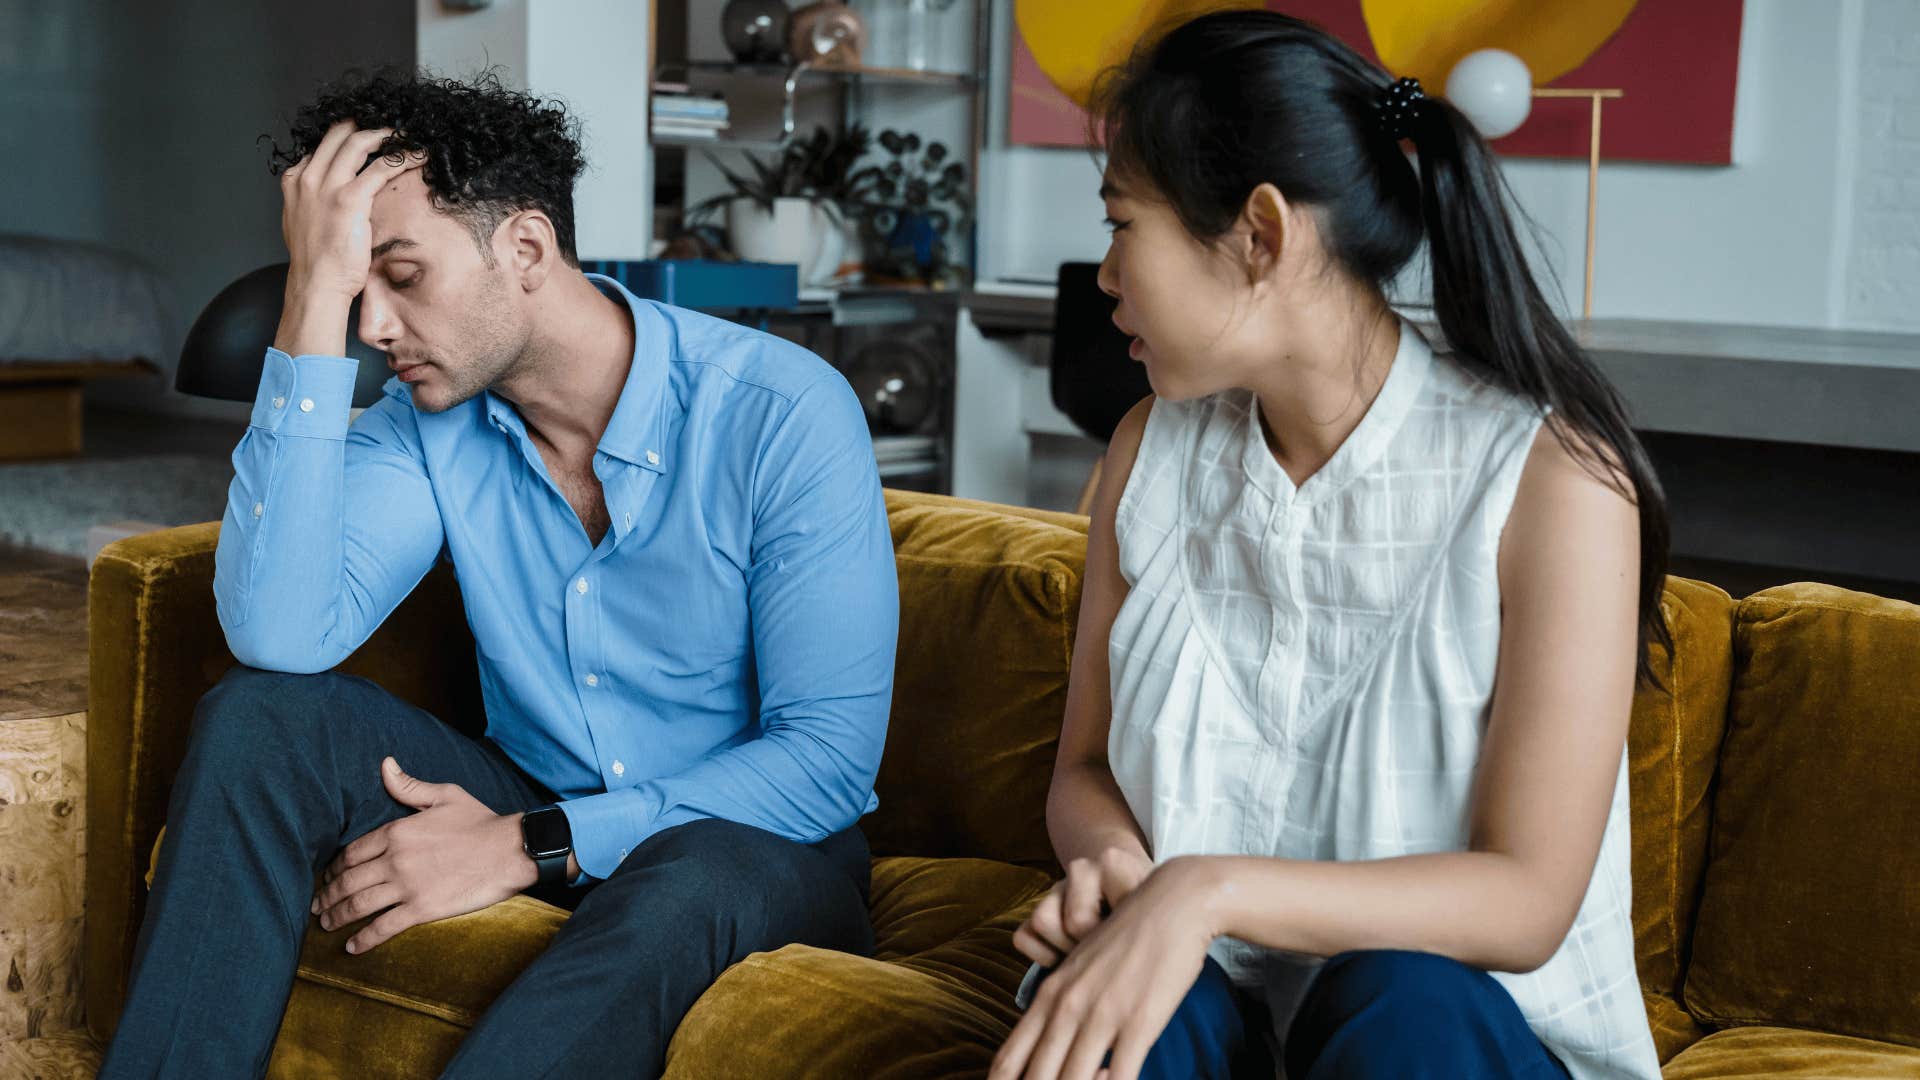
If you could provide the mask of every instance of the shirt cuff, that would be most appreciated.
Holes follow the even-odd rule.
[[[648,789],[636,787],[573,798],[558,804],[567,817],[572,837],[575,858],[584,874],[603,881],[610,877],[634,846],[653,833],[659,816],[658,797]]]
[[[278,435],[345,440],[359,363],[351,358],[315,355],[292,356],[272,346],[266,352],[261,379],[249,424]]]

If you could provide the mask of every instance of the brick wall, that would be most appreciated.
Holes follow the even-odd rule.
[[[1850,243],[1842,325],[1897,329],[1920,328],[1920,4],[1912,0],[1866,0],[1861,21]]]

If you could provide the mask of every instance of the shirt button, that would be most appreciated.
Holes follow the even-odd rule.
[[[586,684],[590,687],[594,687],[598,685],[598,680],[597,675],[589,673],[585,678]]]
[[[659,464],[660,456],[656,451],[648,450],[646,454],[647,463],[655,465]]]
[[[298,406],[302,412],[311,412],[315,406],[311,399],[302,399]]]
[[[623,776],[625,769],[623,763],[618,760],[614,760],[611,766],[612,770],[616,776]]]
[[[272,404],[273,408],[278,409],[283,408],[285,404],[285,400],[284,396],[277,396],[272,399]]]
[[[261,517],[263,513],[263,504],[256,502],[252,509],[253,516],[257,518]]]
[[[587,579],[582,577],[576,580],[575,587],[576,592],[583,595],[587,593],[589,588]]]

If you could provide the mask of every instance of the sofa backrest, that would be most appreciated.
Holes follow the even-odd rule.
[[[887,493],[900,585],[900,627],[888,744],[876,786],[880,808],[861,823],[876,855],[970,856],[1057,870],[1043,816],[1065,700],[1085,552],[1085,518],[909,493]]]
[[[1823,585],[1802,583],[1765,590],[1740,602],[1733,641],[1737,665],[1713,803],[1713,829],[1683,998],[1691,1013],[1713,1026],[1756,1025],[1795,1027],[1920,1046],[1920,606]]]
[[[1706,859],[1711,813],[1710,798],[1726,722],[1727,702],[1733,666],[1732,643],[1733,600],[1718,587],[1684,578],[1668,577],[1661,604],[1673,638],[1673,650],[1653,645],[1650,657],[1659,685],[1641,687],[1635,698],[1628,744],[1634,923],[1637,960],[1652,1029],[1663,1060],[1704,1034],[1679,1003]]]

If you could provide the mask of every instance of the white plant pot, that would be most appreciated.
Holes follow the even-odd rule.
[[[835,204],[823,200],[815,204],[816,254],[804,276],[804,283],[816,286],[834,286],[849,255],[846,237],[846,218]]]
[[[811,269],[818,254],[819,238],[816,221],[818,214],[813,200],[800,197],[782,197],[775,200],[771,214],[750,199],[734,199],[727,204],[727,223],[735,253],[747,261],[797,264],[804,274]]]

